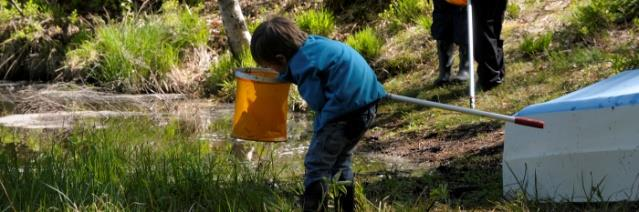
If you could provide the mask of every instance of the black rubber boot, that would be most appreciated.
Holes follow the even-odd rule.
[[[327,205],[326,196],[327,191],[326,191],[325,187],[321,181],[318,181],[311,184],[305,189],[303,199],[303,212],[309,212],[324,211]]]
[[[450,83],[450,74],[453,61],[453,56],[452,58],[453,50],[453,43],[449,41],[437,40],[437,45],[439,65],[438,67],[439,73],[439,77],[435,80],[434,84],[437,86],[442,86]]]
[[[468,80],[469,80],[469,67],[470,63],[468,59],[468,52],[467,54],[468,49],[466,44],[459,46],[459,57],[460,59],[459,70],[455,77],[451,77],[451,82],[457,83],[460,82],[464,82]]]
[[[337,199],[335,209],[339,208],[344,212],[353,212],[355,209],[355,190],[353,185],[348,185],[350,186],[346,186],[346,192],[339,192],[338,198]]]

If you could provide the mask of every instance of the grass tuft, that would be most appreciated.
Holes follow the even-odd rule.
[[[311,34],[315,34],[324,36],[328,37],[334,32],[335,28],[335,18],[333,14],[329,11],[325,10],[310,10],[297,14],[294,18],[296,22],[302,30],[307,32]]]
[[[548,32],[541,35],[535,38],[528,35],[524,36],[523,41],[520,45],[519,49],[523,53],[528,56],[534,56],[540,53],[543,53],[548,51],[552,42],[553,38],[553,34],[552,32]]]
[[[389,22],[392,31],[402,28],[402,26],[408,25],[414,23],[422,16],[430,11],[432,6],[425,1],[419,0],[394,0],[384,12],[380,14],[381,18]]]
[[[346,43],[352,47],[360,53],[369,60],[373,60],[373,59],[378,57],[380,53],[381,46],[383,45],[381,40],[373,29],[369,27],[367,27],[356,33],[351,35],[346,38]]]

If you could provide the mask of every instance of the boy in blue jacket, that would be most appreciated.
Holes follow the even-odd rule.
[[[280,73],[280,78],[296,84],[302,97],[316,113],[314,124],[314,133],[305,159],[304,194],[304,211],[315,211],[324,209],[327,189],[326,180],[331,179],[340,172],[339,180],[352,182],[346,188],[346,193],[340,194],[336,202],[345,211],[354,211],[354,194],[352,164],[352,158],[354,147],[369,127],[375,117],[377,104],[386,94],[371,68],[360,54],[345,44],[319,36],[309,35],[299,29],[295,23],[283,17],[273,17],[259,25],[253,35],[250,46],[253,58],[261,66],[272,68]]]

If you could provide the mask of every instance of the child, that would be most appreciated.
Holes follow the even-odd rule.
[[[314,124],[314,133],[305,159],[304,196],[304,211],[315,211],[324,207],[327,188],[326,180],[332,179],[336,174],[340,173],[339,181],[350,181],[346,194],[340,194],[337,203],[344,211],[354,211],[354,196],[352,164],[352,156],[355,145],[370,126],[375,117],[377,102],[386,96],[384,89],[363,57],[350,47],[342,43],[319,36],[309,35],[299,29],[295,23],[283,17],[273,17],[259,25],[253,35],[251,42],[251,52],[254,59],[260,66],[272,68],[280,73],[280,78],[298,85],[299,93],[316,113]]]

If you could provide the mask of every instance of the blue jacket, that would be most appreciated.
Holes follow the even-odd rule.
[[[354,49],[343,43],[319,36],[309,35],[304,43],[288,62],[288,71],[283,73],[280,78],[291,82],[297,85],[301,96],[316,113],[316,118],[314,124],[314,131],[316,132],[323,128],[327,123],[341,116],[370,104],[386,96],[383,86],[378,82],[374,72],[362,56]]]

